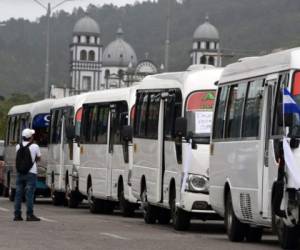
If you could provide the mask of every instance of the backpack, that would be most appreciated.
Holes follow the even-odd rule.
[[[22,143],[19,143],[20,147],[16,155],[16,168],[18,173],[24,175],[28,173],[32,167],[34,163],[32,160],[31,153],[29,148],[31,144],[32,143],[29,143],[25,146],[24,147]]]

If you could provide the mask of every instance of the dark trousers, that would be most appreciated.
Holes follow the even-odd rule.
[[[31,216],[33,215],[33,211],[34,195],[36,189],[37,175],[32,173],[29,173],[25,175],[17,174],[16,183],[15,205],[15,216],[21,216],[22,212],[21,211],[21,206],[22,200],[24,193],[24,186],[26,191],[26,196],[27,216]]]

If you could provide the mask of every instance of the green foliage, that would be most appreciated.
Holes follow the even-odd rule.
[[[272,51],[277,48],[286,48],[299,45],[300,26],[297,25],[300,17],[300,1],[284,0],[261,0],[257,1],[243,0],[186,0],[178,1],[172,0],[170,69],[174,71],[186,69],[190,62],[190,51],[192,47],[193,31],[205,21],[205,16],[209,13],[210,21],[219,29],[221,38],[221,47],[229,57],[224,57],[225,64],[240,57],[251,56]],[[12,19],[8,21],[6,26],[0,28],[0,95],[6,96],[12,93],[26,93],[39,98],[43,92],[45,56],[45,36],[46,20],[43,16],[36,22],[30,22],[22,19],[16,20]],[[125,32],[125,38],[133,47],[137,53],[139,60],[143,59],[146,52],[150,52],[150,58],[159,65],[164,62],[164,43],[166,35],[166,7],[168,1],[163,0],[157,1],[146,1],[122,7],[117,7],[113,5],[105,5],[98,7],[91,5],[87,8],[87,14],[94,18],[99,24],[101,28],[101,40],[104,47],[115,38],[115,33],[120,22]],[[63,11],[54,14],[51,20],[50,80],[50,84],[69,84],[69,45],[72,40],[72,32],[74,25],[79,18],[86,15],[82,8],[75,9],[71,15]],[[235,55],[232,59],[232,49]]]
[[[33,102],[33,99],[27,95],[25,94],[19,94],[15,93],[17,94],[12,94],[12,95],[5,99],[0,99],[0,139],[4,139],[5,137],[7,121],[7,115],[11,107],[16,106],[14,105],[19,105],[27,103]]]

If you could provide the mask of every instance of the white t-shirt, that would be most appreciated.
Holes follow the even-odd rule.
[[[41,157],[41,154],[40,149],[38,145],[33,143],[29,147],[31,153],[31,157],[34,162],[33,166],[32,167],[29,172],[35,174],[37,174],[37,165],[35,160],[37,157]],[[22,142],[23,146],[25,146],[30,142],[26,142],[24,141]],[[19,143],[16,147],[16,151],[18,151],[20,147]]]

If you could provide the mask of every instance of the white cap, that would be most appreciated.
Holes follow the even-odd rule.
[[[22,137],[24,137],[28,139],[32,137],[35,133],[35,130],[27,128],[23,130],[22,133]]]

